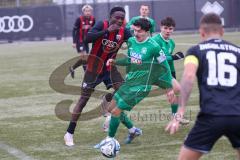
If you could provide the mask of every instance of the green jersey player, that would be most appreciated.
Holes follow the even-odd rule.
[[[149,37],[148,31],[149,31],[151,24],[147,19],[139,18],[133,25],[134,33],[135,37],[130,38],[128,41],[128,58],[116,62],[112,59],[108,60],[107,65],[119,64],[121,65],[128,64],[128,72],[125,81],[114,95],[114,97],[110,104],[109,109],[111,116],[108,133],[108,138],[114,138],[118,127],[120,123],[120,119],[125,110],[130,111],[137,104],[147,96],[151,90],[151,85],[156,85],[161,88],[166,89],[166,93],[169,101],[172,102],[175,98],[173,89],[172,88],[172,78],[169,66],[167,62],[164,54],[157,43]],[[133,126],[132,122],[129,120],[128,122],[131,127],[129,130],[129,133],[125,143],[130,143],[137,136],[142,135],[142,130]],[[95,146],[95,148],[100,148],[104,143],[106,139],[105,139]]]
[[[166,56],[168,64],[169,64],[173,78],[172,84],[173,84],[174,91],[177,95],[180,91],[180,86],[178,82],[176,80],[176,74],[174,64],[174,60],[178,60],[184,58],[184,54],[181,52],[177,52],[177,53],[173,55],[173,54],[175,47],[175,42],[170,37],[172,34],[174,30],[175,26],[175,22],[173,18],[171,17],[166,17],[161,21],[161,25],[160,27],[161,31],[160,34],[158,34],[152,37],[152,39],[156,41],[164,52]],[[176,101],[171,104],[172,112],[174,116],[177,111],[178,107],[178,101],[176,98]],[[181,119],[181,123],[184,124],[188,124],[189,122],[189,121],[185,119]]]
[[[155,28],[156,24],[154,20],[147,16],[149,16],[149,6],[145,5],[141,5],[140,10],[140,16],[133,17],[127,24],[126,27],[132,30],[133,23],[137,20],[141,18],[145,18],[149,20],[151,24],[150,33],[151,35],[154,31],[155,33]]]

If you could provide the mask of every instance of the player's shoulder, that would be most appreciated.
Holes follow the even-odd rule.
[[[131,37],[127,40],[130,41],[136,41],[136,39],[133,35],[133,37]]]
[[[225,44],[238,48],[239,51],[240,47],[240,46],[237,45],[225,40],[222,40],[221,44]]]
[[[130,39],[129,37],[127,41],[128,45],[132,44],[131,45],[135,43],[136,41],[135,37],[130,37]]]
[[[194,51],[197,50],[199,50],[199,46],[203,43],[198,43],[200,44],[192,45],[188,50]]]
[[[156,48],[160,48],[159,44],[152,38],[150,37],[148,41],[148,43],[152,46],[150,47]]]
[[[160,43],[162,40],[160,34],[156,34],[151,38],[158,43]]]
[[[151,37],[154,39],[159,39],[160,38],[160,34],[159,33],[154,35]]]
[[[139,19],[141,17],[139,16],[135,16],[131,18],[134,20]]]
[[[103,29],[104,27],[104,23],[105,21],[96,21],[95,26],[96,28]],[[106,22],[107,22],[108,21],[106,21]]]
[[[173,39],[171,37],[169,40],[170,43],[175,45],[175,43]]]
[[[129,22],[130,22],[134,23],[136,20],[140,18],[140,16],[135,16],[131,18]]]

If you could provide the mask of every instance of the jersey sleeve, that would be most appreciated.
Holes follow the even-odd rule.
[[[86,41],[86,42],[90,43],[88,42],[95,42],[98,38],[102,36],[109,31],[103,29],[103,25],[104,25],[102,21],[98,21],[93,27],[94,28],[91,28],[87,34]]]
[[[172,53],[171,53],[172,55],[175,49],[175,43],[172,39],[171,42],[172,40]]]
[[[191,47],[187,52],[186,56],[184,60],[184,65],[189,64],[187,63],[192,63],[198,66],[199,64],[199,59],[200,57],[199,52],[197,48],[199,47],[195,46],[193,47]]]
[[[168,63],[165,55],[163,51],[160,47],[161,46],[158,46],[153,49],[155,52],[154,51],[156,62],[156,64],[154,64],[153,73],[153,77],[157,76],[157,77],[153,79],[156,79],[155,85],[160,86],[158,87],[163,89],[172,88],[172,77],[170,67]]]
[[[77,41],[79,31],[80,25],[80,18],[77,18],[75,22],[73,27],[72,34],[73,43],[76,43]]]
[[[96,24],[88,31],[94,33],[101,31],[102,29],[103,31],[103,22],[101,21],[100,21],[96,22]]]
[[[166,60],[166,55],[165,55],[163,50],[161,49],[159,45],[156,45],[156,46],[152,48],[154,55],[155,58],[159,64]]]

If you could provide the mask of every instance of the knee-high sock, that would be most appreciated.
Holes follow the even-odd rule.
[[[178,104],[171,104],[171,106],[172,114],[176,114],[178,109]]]
[[[120,120],[123,125],[124,125],[129,129],[133,127],[133,124],[130,118],[128,118],[127,113],[126,115],[123,111],[120,116]]]
[[[74,134],[75,129],[77,124],[77,122],[83,109],[86,105],[89,99],[89,97],[87,97],[81,96],[78,102],[74,108],[74,112],[72,114],[72,118],[69,124],[67,131],[68,132],[72,134]]]
[[[120,117],[117,117],[112,115],[111,118],[109,126],[108,136],[110,137],[114,137],[117,131],[118,127],[120,123]]]

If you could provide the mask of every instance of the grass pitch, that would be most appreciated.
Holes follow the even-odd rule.
[[[72,109],[79,97],[78,95],[71,95],[58,93],[49,87],[49,77],[56,68],[76,56],[75,50],[71,48],[71,43],[64,41],[48,41],[44,42],[18,42],[11,44],[0,44],[0,112],[0,159],[6,160],[25,159],[54,160],[62,160],[66,159],[77,160],[101,160],[105,159],[100,152],[93,149],[93,145],[97,143],[107,135],[100,129],[104,119],[101,117],[85,121],[79,121],[75,134],[75,146],[71,148],[64,146],[63,139],[64,134],[68,125],[68,121],[64,121],[58,118],[55,114],[55,108],[57,103],[65,99],[73,100]],[[125,145],[122,143],[127,134],[127,130],[121,125],[116,136],[121,145],[121,150],[116,160],[175,160],[184,138],[192,126],[199,108],[198,103],[198,93],[196,83],[189,102],[186,115],[191,121],[190,125],[181,128],[178,134],[171,136],[163,131],[168,121],[168,117],[170,110],[169,104],[165,100],[165,96],[149,97],[135,107],[128,115],[134,120],[136,126],[143,129],[143,135],[139,137],[130,145]],[[203,157],[204,160],[212,160],[235,159],[235,153],[231,148],[230,143],[223,136],[214,147],[211,153]],[[198,35],[178,35],[173,37],[176,42],[176,51],[185,51],[193,44],[200,42]],[[81,83],[83,73],[80,67],[76,72],[76,77],[73,81],[68,75],[64,83],[73,85],[77,88]],[[226,34],[224,38],[240,46],[240,33],[236,32]],[[100,102],[100,97],[90,99],[84,111],[89,111],[97,107]],[[180,79],[183,67],[183,61],[175,62],[178,80]],[[100,85],[98,89],[105,90],[104,86]]]

